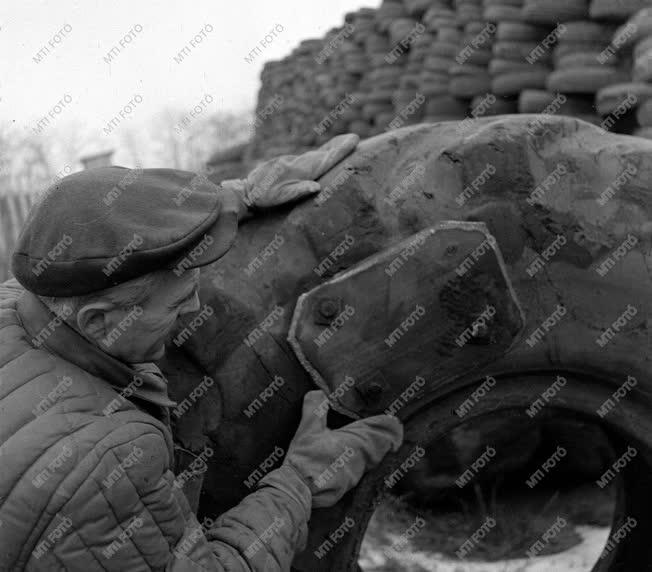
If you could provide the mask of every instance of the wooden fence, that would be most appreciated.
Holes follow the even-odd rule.
[[[11,277],[10,268],[10,257],[17,239],[31,207],[36,199],[36,194],[20,193],[2,193],[0,196],[0,281],[4,281]]]

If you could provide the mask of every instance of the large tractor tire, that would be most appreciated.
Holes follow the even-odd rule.
[[[607,133],[588,123],[568,117],[517,115],[474,120],[470,125],[450,122],[409,127],[362,141],[356,153],[322,178],[322,196],[245,223],[232,250],[202,274],[203,319],[186,322],[187,334],[170,343],[167,368],[172,396],[184,406],[173,417],[177,440],[196,453],[208,444],[212,449],[200,504],[201,514],[213,517],[238,503],[249,492],[253,482],[281,457],[298,424],[303,395],[317,384],[328,389],[330,363],[319,354],[298,358],[297,344],[287,342],[299,297],[419,232],[447,221],[472,221],[496,238],[496,252],[520,315],[511,317],[515,326],[494,337],[491,324],[482,346],[444,347],[440,339],[399,356],[389,350],[372,355],[344,347],[341,361],[386,371],[397,359],[433,367],[409,404],[397,413],[406,423],[406,442],[399,452],[389,456],[333,508],[313,510],[308,548],[294,560],[296,571],[356,570],[358,549],[386,478],[419,445],[433,444],[466,420],[500,412],[521,415],[545,394],[544,405],[601,424],[619,454],[634,446],[637,453],[618,473],[620,485],[613,530],[632,517],[637,523],[593,569],[601,572],[652,569],[652,485],[652,382],[649,321],[652,287],[650,236],[652,232],[652,141]],[[344,413],[363,416],[383,411],[391,397],[414,379],[381,376],[382,382],[355,389],[336,401],[331,426],[350,421]],[[364,293],[375,315],[355,315],[366,327],[359,336],[378,337],[372,325],[382,323],[388,301],[371,288]],[[448,369],[443,376],[437,363],[477,362],[457,356],[464,351],[483,351],[480,366]],[[455,412],[489,377],[497,381],[490,391],[477,392],[463,418]],[[348,516],[355,521],[352,531],[335,541],[328,537]],[[324,306],[314,322],[328,324],[335,310]],[[473,308],[478,301],[461,299],[455,311]],[[549,391],[559,374],[567,380],[562,389]],[[309,366],[322,360],[322,377]]]

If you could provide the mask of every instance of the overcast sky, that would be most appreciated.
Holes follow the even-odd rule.
[[[89,127],[101,130],[131,102],[130,118],[144,119],[169,104],[190,109],[209,95],[214,99],[209,105],[213,111],[237,111],[254,107],[260,76],[263,62],[285,56],[303,39],[322,36],[329,28],[341,24],[345,13],[363,6],[376,6],[379,1],[343,0],[184,0],[59,0],[53,1],[7,0],[0,3],[0,117],[26,129],[34,129],[43,115],[60,120],[68,117],[81,118]],[[266,47],[260,44],[274,28],[277,37],[268,36]]]

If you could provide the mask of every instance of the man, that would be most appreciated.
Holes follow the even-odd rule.
[[[357,136],[340,136],[321,148],[298,157],[287,156],[261,165],[245,181],[227,181],[218,187],[193,173],[163,169],[130,170],[112,166],[67,176],[47,190],[29,216],[12,257],[12,270],[18,283],[0,288],[0,571],[62,570],[99,571],[287,571],[295,553],[304,547],[311,507],[331,506],[391,449],[396,450],[403,439],[400,421],[384,414],[333,430],[326,428],[326,417],[314,414],[326,396],[317,390],[306,394],[301,423],[280,468],[268,473],[250,496],[208,526],[199,526],[184,491],[194,503],[197,497],[179,486],[171,469],[175,466],[168,408],[176,405],[168,398],[166,380],[153,361],[164,356],[164,344],[180,315],[198,310],[198,268],[219,259],[233,244],[238,222],[260,209],[276,206],[319,191],[317,179],[355,149]],[[324,483],[318,477],[347,451],[346,465]]]

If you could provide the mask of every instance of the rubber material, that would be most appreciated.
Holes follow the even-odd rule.
[[[610,85],[625,82],[629,78],[629,74],[616,68],[598,67],[586,67],[567,70],[557,70],[551,73],[548,78],[546,86],[549,91],[564,93],[594,93],[601,89]]]
[[[492,83],[492,89],[495,94],[500,95],[519,95],[522,90],[527,89],[541,89],[545,88],[547,78],[550,72],[544,71],[524,71],[522,72],[501,74],[493,76]]]
[[[441,220],[467,220],[485,223],[498,244],[527,320],[524,336],[505,357],[472,374],[449,380],[430,393],[427,385],[398,412],[406,422],[408,439],[404,449],[368,476],[335,507],[312,512],[308,549],[294,561],[300,572],[355,570],[357,551],[382,483],[417,443],[430,443],[464,421],[453,413],[490,374],[497,378],[496,386],[471,408],[470,418],[492,411],[523,410],[540,397],[557,374],[567,376],[568,384],[547,404],[602,423],[623,451],[629,442],[639,453],[623,471],[623,492],[617,507],[617,519],[632,515],[639,523],[594,570],[601,572],[644,571],[652,562],[651,523],[652,433],[652,355],[648,341],[652,335],[652,277],[649,272],[652,235],[651,161],[652,143],[642,138],[613,135],[567,116],[509,115],[460,122],[455,121],[406,127],[361,142],[355,154],[321,178],[322,196],[244,224],[233,248],[218,264],[202,270],[200,292],[202,302],[215,312],[181,348],[169,343],[167,373],[171,398],[181,403],[207,374],[216,382],[193,411],[176,420],[175,435],[182,446],[210,444],[215,453],[209,462],[201,502],[206,516],[218,516],[249,492],[243,482],[279,447],[286,449],[299,421],[302,396],[315,386],[287,344],[288,323],[298,296],[366,258]],[[356,524],[321,560],[313,553],[349,515]],[[530,275],[531,264],[559,235],[565,236],[567,244],[550,258],[542,271]],[[602,348],[599,343],[630,303],[638,312]],[[630,375],[638,384],[601,417],[597,412],[623,385]],[[490,164],[495,170],[461,207],[456,200]],[[285,383],[248,416],[244,413],[267,389],[277,374]],[[604,207],[596,202],[632,163],[636,173],[623,178]],[[630,251],[615,261],[614,253],[631,234],[639,239]],[[549,319],[561,304],[568,311],[551,326]],[[560,165],[565,166],[568,175],[545,179]],[[335,427],[349,421],[333,415],[328,424]],[[597,272],[611,256],[612,270]],[[443,303],[457,303],[453,290]],[[322,276],[314,270],[328,260]],[[217,419],[218,403],[224,413]]]

